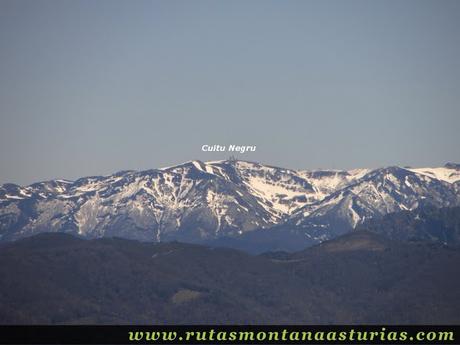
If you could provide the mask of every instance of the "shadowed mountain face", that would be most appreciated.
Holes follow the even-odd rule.
[[[386,215],[379,219],[371,219],[358,226],[358,230],[366,230],[381,234],[394,240],[403,241],[422,241],[437,242],[452,245],[460,245],[460,207],[442,208],[425,207],[410,211],[398,212]]]
[[[372,218],[357,226],[354,231],[368,230],[395,241],[412,241],[435,242],[455,246],[460,244],[460,207],[444,208],[420,207],[414,210],[391,213],[380,218]],[[250,253],[257,254],[269,251],[298,251],[317,243],[315,239],[307,236],[292,225],[285,224],[267,229],[255,230],[241,235],[236,238],[224,237],[204,242],[206,245],[228,247],[245,251]]]
[[[460,251],[446,246],[408,243],[395,243],[370,232],[355,232],[303,251],[290,254],[282,252],[253,256],[231,249],[215,248],[173,242],[156,244],[119,239],[84,240],[61,234],[44,234],[0,245],[0,323],[4,324],[147,323],[151,324],[210,323],[311,323],[442,323],[459,324],[460,278],[457,271],[460,263]]]
[[[0,240],[15,240],[43,232],[59,232],[79,235],[87,238],[116,237],[149,241],[179,240],[185,242],[207,242],[227,238],[268,243],[265,249],[300,249],[306,244],[316,244],[348,232],[370,218],[379,218],[389,213],[426,206],[451,207],[460,205],[460,168],[453,163],[439,168],[418,169],[395,167],[341,171],[310,171],[292,170],[243,161],[227,161],[207,162],[194,161],[171,167],[144,171],[124,171],[108,176],[85,177],[74,181],[57,180],[38,183],[23,187],[11,184],[0,185]],[[279,242],[275,239],[282,232],[291,237],[285,247],[269,244]],[[271,238],[259,231],[274,228]],[[261,236],[248,236],[249,232],[258,231]],[[303,244],[296,247],[295,242]]]

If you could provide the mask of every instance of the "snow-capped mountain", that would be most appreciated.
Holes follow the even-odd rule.
[[[433,168],[417,169],[394,167],[388,167],[370,171],[344,188],[340,188],[319,201],[305,206],[294,214],[283,226],[299,228],[304,228],[306,233],[314,239],[327,240],[333,238],[350,230],[368,219],[381,217],[387,214],[405,210],[411,210],[425,206],[431,206],[440,208],[460,205],[460,168]]]
[[[424,204],[440,207],[460,205],[460,166],[451,163],[444,167],[418,169],[394,167],[375,169],[361,169],[346,171],[300,171],[268,166],[250,162],[229,160],[209,162],[193,161],[172,167],[142,171],[122,171],[109,176],[84,177],[75,181],[59,180],[37,183],[23,187],[12,184],[0,185],[0,235],[3,240],[12,240],[42,232],[68,232],[91,238],[114,236],[154,241],[176,239],[196,241],[224,237],[236,237],[249,231],[274,227],[287,227],[303,233],[308,237],[316,241],[332,238],[338,234],[348,231],[368,218],[378,217],[396,211],[413,209]]]

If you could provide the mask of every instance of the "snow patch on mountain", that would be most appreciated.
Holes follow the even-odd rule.
[[[432,178],[450,183],[454,183],[460,181],[460,169],[456,169],[443,167],[436,168],[419,168],[411,169],[413,168],[407,169],[419,174],[423,174]]]

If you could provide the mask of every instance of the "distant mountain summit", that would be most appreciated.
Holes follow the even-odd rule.
[[[458,164],[449,163],[439,168],[413,168],[391,167],[372,169],[306,171],[281,168],[243,161],[230,160],[209,162],[193,161],[166,168],[141,171],[123,171],[107,176],[84,177],[74,181],[56,180],[37,183],[27,186],[8,184],[0,185],[0,235],[2,240],[13,240],[44,232],[64,232],[89,238],[110,237],[114,236],[147,241],[162,241],[174,239],[196,242],[228,238],[239,239],[254,231],[266,234],[273,230],[278,235],[292,233],[311,244],[330,239],[347,232],[369,219],[377,219],[387,214],[427,206],[440,208],[460,205],[460,169]]]
[[[445,164],[445,168],[451,169],[455,169],[460,170],[460,164],[458,163],[452,163],[450,162]]]

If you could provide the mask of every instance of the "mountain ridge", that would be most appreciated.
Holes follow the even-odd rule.
[[[159,241],[175,239],[191,241],[206,241],[223,237],[235,238],[251,231],[272,228],[295,230],[315,243],[330,239],[349,231],[369,218],[377,218],[389,213],[414,209],[424,204],[439,207],[460,206],[460,167],[456,164],[450,163],[440,168],[413,168],[391,167],[372,169],[332,170],[293,170],[252,162],[236,160],[203,162],[194,160],[170,167],[140,171],[124,170],[111,175],[82,177],[74,181],[60,179],[35,183],[24,187],[12,184],[0,185],[0,235],[2,240],[13,240],[45,231],[74,233],[92,238],[118,236],[149,241]]]

